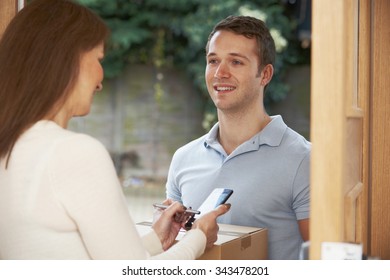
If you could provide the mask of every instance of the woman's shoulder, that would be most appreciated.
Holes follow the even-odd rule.
[[[39,121],[31,127],[29,132],[28,132],[31,137],[45,137],[48,145],[52,145],[62,149],[66,149],[67,152],[74,151],[86,152],[89,151],[106,150],[104,146],[100,141],[93,137],[89,135],[77,132],[72,131],[61,127],[54,122],[50,121]]]

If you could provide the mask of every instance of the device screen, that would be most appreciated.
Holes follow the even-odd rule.
[[[226,202],[233,192],[233,190],[224,188],[215,188],[198,209],[201,213],[199,214],[201,215],[205,214],[211,211],[221,204],[223,204]]]

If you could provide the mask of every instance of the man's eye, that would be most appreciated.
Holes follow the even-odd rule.
[[[215,59],[211,59],[207,62],[210,64],[216,64],[217,62],[217,60]]]
[[[238,60],[234,60],[231,62],[235,65],[241,65],[242,63],[242,62]]]

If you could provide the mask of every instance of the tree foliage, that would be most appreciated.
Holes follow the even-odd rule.
[[[293,31],[296,25],[293,19],[287,17],[283,6],[279,0],[255,0],[249,1],[235,0],[110,0],[78,0],[78,2],[89,7],[101,16],[109,26],[112,32],[107,48],[104,64],[106,77],[111,78],[119,75],[127,64],[134,63],[142,63],[149,64],[159,67],[176,67],[181,68],[189,74],[205,100],[209,100],[204,81],[205,57],[204,48],[209,34],[213,26],[219,21],[229,15],[251,15],[264,20],[270,29],[275,41],[278,53],[275,68],[275,75],[267,91],[265,103],[276,102],[284,98],[288,89],[281,81],[286,64],[298,62],[299,57],[293,35]],[[205,101],[207,111],[214,112],[214,107]]]

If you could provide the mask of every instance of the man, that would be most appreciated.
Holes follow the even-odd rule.
[[[230,16],[217,24],[209,36],[206,48],[207,64],[205,74],[208,91],[217,109],[218,123],[205,135],[193,141],[177,150],[172,160],[167,181],[167,196],[195,209],[200,206],[203,201],[213,189],[219,187],[235,190],[228,202],[232,205],[230,211],[218,220],[221,223],[268,228],[268,251],[269,259],[298,259],[301,243],[309,239],[309,181],[311,144],[284,123],[281,116],[269,116],[265,110],[263,102],[264,92],[272,78],[274,70],[275,46],[268,29],[262,21],[251,17],[237,16]]]

